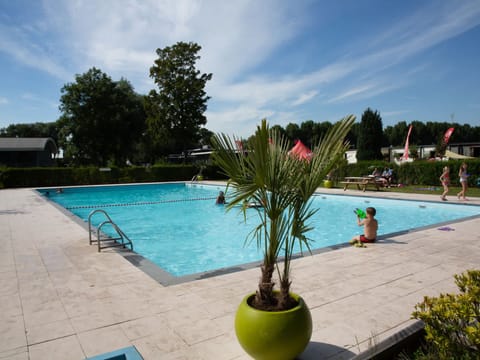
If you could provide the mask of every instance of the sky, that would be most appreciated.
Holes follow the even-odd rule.
[[[214,75],[205,88],[209,96],[206,127],[211,131],[246,137],[252,134],[262,118],[267,118],[270,125],[300,124],[306,120],[335,122],[350,114],[356,115],[358,122],[367,107],[379,112],[384,127],[401,122],[422,121],[455,122],[480,127],[480,0],[298,0],[15,0],[0,0],[0,129],[12,124],[56,121],[60,117],[59,102],[63,85],[75,82],[75,77],[95,66],[116,81],[125,77],[139,94],[146,94],[156,87],[148,72],[156,57],[156,49],[171,46],[180,41],[195,42],[201,46],[196,69]]]

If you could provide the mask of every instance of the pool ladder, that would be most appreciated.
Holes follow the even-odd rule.
[[[92,243],[97,243],[99,252],[103,249],[113,247],[117,247],[121,246],[124,248],[128,245],[133,252],[133,243],[128,237],[113,221],[105,210],[100,209],[96,209],[90,213],[88,218],[89,238],[89,244],[92,245]],[[104,214],[106,218],[103,222],[99,224],[97,228],[93,227],[91,221],[94,214],[99,213]],[[116,232],[117,236],[111,237],[101,231],[103,226],[110,225],[113,229]],[[97,234],[96,239],[92,238],[92,234]]]

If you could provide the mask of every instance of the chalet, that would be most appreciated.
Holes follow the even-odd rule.
[[[12,167],[41,167],[54,166],[57,152],[57,146],[52,138],[12,138],[0,137],[0,165]]]

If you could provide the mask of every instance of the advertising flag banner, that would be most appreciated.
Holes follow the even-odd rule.
[[[410,125],[406,139],[404,151],[404,153],[402,157],[403,160],[408,160],[409,156],[409,137],[411,133],[412,129],[412,125]]]
[[[454,128],[452,127],[450,128],[445,132],[444,137],[443,139],[445,144],[448,144],[448,142],[454,130]]]

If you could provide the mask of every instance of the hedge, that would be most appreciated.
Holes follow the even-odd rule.
[[[200,172],[200,167],[192,165],[155,165],[150,167],[130,167],[120,168],[116,167],[106,168],[91,167],[65,168],[46,167],[24,168],[0,168],[0,188],[39,187],[50,187],[103,184],[132,183],[174,181],[187,181],[191,179]],[[202,173],[205,179],[224,179],[218,167],[212,166],[207,166],[202,168]]]
[[[194,165],[155,165],[150,167],[127,167],[123,168],[113,167],[106,171],[97,167],[61,168],[0,168],[0,188],[33,187],[49,187],[83,185],[147,182],[180,181],[189,181],[201,171],[205,179],[217,180],[226,179],[219,167],[212,165],[199,167]],[[400,166],[391,163],[379,161],[365,161],[354,164],[343,164],[334,170],[333,177],[335,181],[340,181],[346,176],[363,176],[371,173],[375,167],[382,170],[386,165],[393,169],[394,177],[394,183],[408,185],[420,185],[441,186],[439,178],[444,166],[450,166],[450,178],[453,185],[458,185],[458,171],[462,161],[457,160],[443,161],[425,161],[421,160],[408,163]],[[480,173],[480,159],[466,160],[470,176],[468,180],[470,186],[476,186]]]

